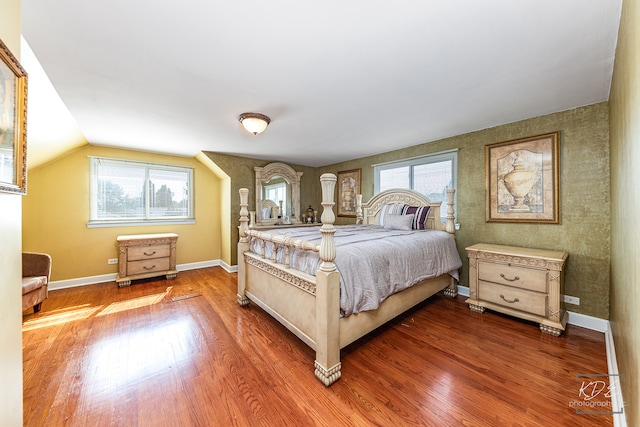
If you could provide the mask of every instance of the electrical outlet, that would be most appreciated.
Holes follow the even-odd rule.
[[[114,259],[108,259],[108,264],[118,264],[118,259],[116,258],[112,258]]]
[[[580,299],[577,297],[566,295],[564,295],[564,302],[569,304],[576,305],[580,305]]]

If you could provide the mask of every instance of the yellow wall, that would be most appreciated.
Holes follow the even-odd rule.
[[[107,258],[117,258],[116,236],[124,234],[175,232],[179,235],[177,246],[177,265],[183,264],[219,260],[221,256],[220,201],[220,180],[212,171],[193,158],[171,156],[88,145],[56,160],[29,171],[28,195],[24,198],[23,215],[23,246],[25,250],[49,253],[53,258],[52,281],[82,278],[117,272],[117,265],[107,265]],[[89,156],[101,156],[113,158],[154,162],[173,165],[190,166],[194,168],[195,212],[196,223],[192,225],[162,225],[98,228],[86,228],[89,217]]]
[[[640,382],[637,377],[640,372],[640,263],[640,223],[637,216],[640,211],[640,40],[640,7],[637,0],[624,0],[623,4],[610,101],[611,183],[612,222],[611,285],[610,318],[619,370],[622,375],[621,388],[626,405],[624,409],[629,426],[640,426],[640,411],[638,407],[640,400]]]
[[[23,196],[0,193],[0,344],[0,425],[10,427],[22,426],[23,398],[22,382],[21,279],[21,215]],[[16,58],[20,58],[20,0],[0,0],[0,38]]]
[[[228,268],[234,265],[232,257],[232,245],[234,249],[236,246],[231,244],[232,239],[229,226],[230,222],[231,202],[231,178],[221,169],[204,153],[200,152],[195,158],[212,171],[220,180],[220,198],[218,201],[218,210],[220,217],[220,237],[221,245],[220,249],[221,253],[221,260]]]

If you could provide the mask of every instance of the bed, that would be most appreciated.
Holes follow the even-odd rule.
[[[457,296],[457,270],[462,264],[455,248],[454,231],[453,188],[447,191],[446,225],[440,219],[441,202],[433,203],[418,193],[408,190],[398,189],[382,192],[363,204],[357,196],[357,224],[346,231],[334,226],[335,217],[333,212],[336,175],[324,173],[321,177],[323,211],[321,217],[322,226],[302,229],[273,229],[266,231],[248,228],[248,189],[240,189],[240,237],[238,245],[238,303],[245,307],[252,301],[280,322],[316,352],[314,365],[316,377],[327,387],[341,377],[340,350],[400,314],[441,290],[449,297]],[[355,234],[357,227],[376,229],[374,233],[382,232],[382,228],[392,229],[394,235],[437,236],[453,246],[456,260],[437,274],[422,275],[398,292],[384,296],[375,309],[351,310],[341,305],[341,297],[346,291],[341,289],[341,272],[345,283],[348,275],[336,267],[345,261],[345,244],[340,240],[345,233],[353,240],[360,240]],[[421,222],[427,230],[418,232],[392,226],[380,227],[381,216],[392,222],[406,219],[393,214],[400,212],[400,205],[418,208],[429,206]],[[309,255],[317,257],[316,272],[300,267],[300,258],[308,259]],[[415,210],[412,220],[418,217]]]

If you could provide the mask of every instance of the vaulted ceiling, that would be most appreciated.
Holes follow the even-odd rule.
[[[414,145],[493,126],[608,100],[622,0],[454,0],[342,1],[258,0],[161,2],[152,0],[93,2],[74,0],[23,0],[22,5],[22,34],[88,143],[188,156],[211,151],[318,166]],[[248,111],[266,114],[273,120],[264,133],[254,137],[242,129],[237,115]],[[57,124],[42,124],[38,114],[29,123],[36,146],[46,147],[46,137],[59,131]],[[29,90],[34,102],[40,99],[37,84]]]

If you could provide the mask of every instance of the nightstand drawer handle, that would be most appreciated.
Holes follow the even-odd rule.
[[[514,282],[512,281],[516,281],[520,279],[519,276],[515,276],[515,278],[514,279],[510,279],[506,277],[505,276],[502,272],[500,275],[500,277],[501,277],[507,281]]]
[[[144,266],[142,267],[146,270],[152,270],[156,268],[156,266],[154,265],[150,267]]]
[[[144,255],[148,256],[152,256],[152,255],[156,254],[156,251],[154,251],[151,253],[144,252]]]
[[[518,300],[520,299],[516,298],[513,300],[508,300],[504,297],[505,296],[501,294],[500,297],[502,299],[506,302],[509,303],[515,303],[520,301]]]

